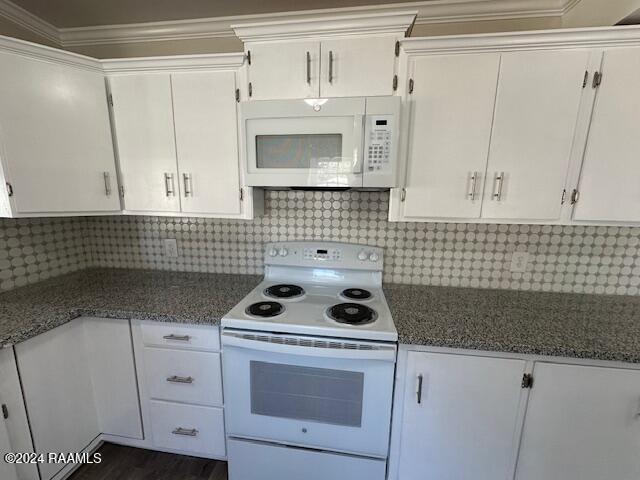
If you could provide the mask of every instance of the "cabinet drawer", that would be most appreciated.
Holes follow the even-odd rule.
[[[216,353],[165,349],[149,347],[145,347],[143,351],[144,365],[144,378],[150,398],[203,405],[216,406],[222,406],[222,390],[220,354]]]
[[[185,325],[173,323],[164,323],[143,321],[141,324],[142,338],[145,345],[150,346],[161,346],[177,348],[219,351],[220,347],[219,331],[218,327],[213,326],[195,325]]]
[[[175,404],[158,401],[151,401],[150,406],[152,438],[155,446],[172,450],[219,458],[226,456],[223,410],[219,408]]]

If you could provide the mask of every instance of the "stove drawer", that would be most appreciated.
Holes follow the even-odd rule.
[[[148,347],[144,347],[143,351],[144,371],[144,379],[148,395],[152,399],[164,400],[210,406],[222,406],[223,402],[222,394],[221,361],[219,353],[176,350]]]
[[[216,408],[176,404],[158,401],[150,401],[151,426],[153,442],[156,447],[215,458],[223,458],[226,454],[223,412],[222,408]]]
[[[143,343],[147,346],[153,346],[214,351],[220,351],[220,340],[218,327],[203,325],[192,325],[172,323],[166,323],[147,321],[140,321]]]
[[[230,438],[228,442],[229,480],[299,479],[310,480],[344,479],[355,480],[384,480],[386,472],[386,462],[382,460],[288,447],[284,447],[266,443],[234,439]]]

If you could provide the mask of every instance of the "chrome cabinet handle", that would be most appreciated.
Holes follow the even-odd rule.
[[[423,376],[422,374],[418,374],[417,379],[417,387],[416,391],[417,399],[417,404],[421,404],[422,399],[423,381]]]
[[[185,436],[196,437],[198,433],[198,429],[188,429],[181,427],[176,427],[172,432],[172,434],[177,435]]]
[[[310,52],[306,51],[306,78],[307,84],[311,85],[311,70],[310,72],[311,64],[311,59]]]
[[[476,187],[479,174],[479,172],[475,171],[471,173],[470,182],[470,188],[468,194],[469,199],[473,201],[474,199],[475,201],[476,191]]]
[[[164,174],[165,180],[166,197],[174,196],[175,195],[174,186],[174,177],[173,173],[166,173]]]
[[[194,382],[194,378],[190,376],[186,377],[181,377],[176,375],[172,375],[174,376],[167,377],[166,381],[172,383],[187,384],[191,384]]]
[[[169,340],[182,341],[190,341],[191,337],[188,335],[180,335],[171,334],[163,336],[163,339]]]
[[[498,201],[501,201],[502,197],[502,193],[504,178],[504,172],[501,172],[495,177],[496,189],[493,194],[493,198]]]
[[[187,173],[183,173],[184,193],[185,198],[191,196],[193,196],[193,191],[191,178],[191,174]]]
[[[329,83],[332,83],[333,81],[333,52],[331,51],[329,51],[329,60],[328,79]]]
[[[107,197],[110,197],[112,192],[111,185],[110,177],[110,173],[105,171],[104,173],[103,171],[103,177],[105,189],[105,193]]]

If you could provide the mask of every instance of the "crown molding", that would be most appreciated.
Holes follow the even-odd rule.
[[[435,53],[471,53],[497,51],[534,50],[572,48],[594,48],[618,46],[640,45],[640,26],[598,27],[536,31],[464,35],[408,39],[400,40],[401,49],[410,55],[414,54]]]
[[[211,54],[185,55],[116,59],[107,59],[99,61],[107,74],[111,74],[149,72],[179,71],[184,70],[188,71],[199,70],[217,70],[234,69],[241,66],[244,62],[245,57],[244,53],[228,53],[226,54]]]
[[[5,36],[0,36],[0,51],[4,52],[8,52],[39,60],[56,62],[83,69],[101,72],[103,71],[100,61],[94,58],[66,51],[51,47],[17,39]]]
[[[62,47],[88,45],[113,44],[211,38],[235,38],[234,26],[238,29],[257,23],[299,22],[314,25],[314,19],[323,16],[327,17],[353,14],[357,16],[382,16],[408,9],[417,12],[415,23],[421,25],[442,23],[483,21],[555,16],[560,17],[582,0],[431,0],[371,6],[339,8],[255,15],[233,16],[183,20],[86,27],[58,28],[45,21],[7,0],[0,0],[0,15]]]
[[[55,26],[8,0],[0,0],[0,16],[9,20],[15,24],[44,38],[55,44],[60,44],[60,32]]]

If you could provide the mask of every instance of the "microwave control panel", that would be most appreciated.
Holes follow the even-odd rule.
[[[390,172],[391,168],[392,143],[393,133],[393,115],[367,115],[367,122],[365,134],[366,138],[365,151],[365,172],[376,173],[385,173]]]

